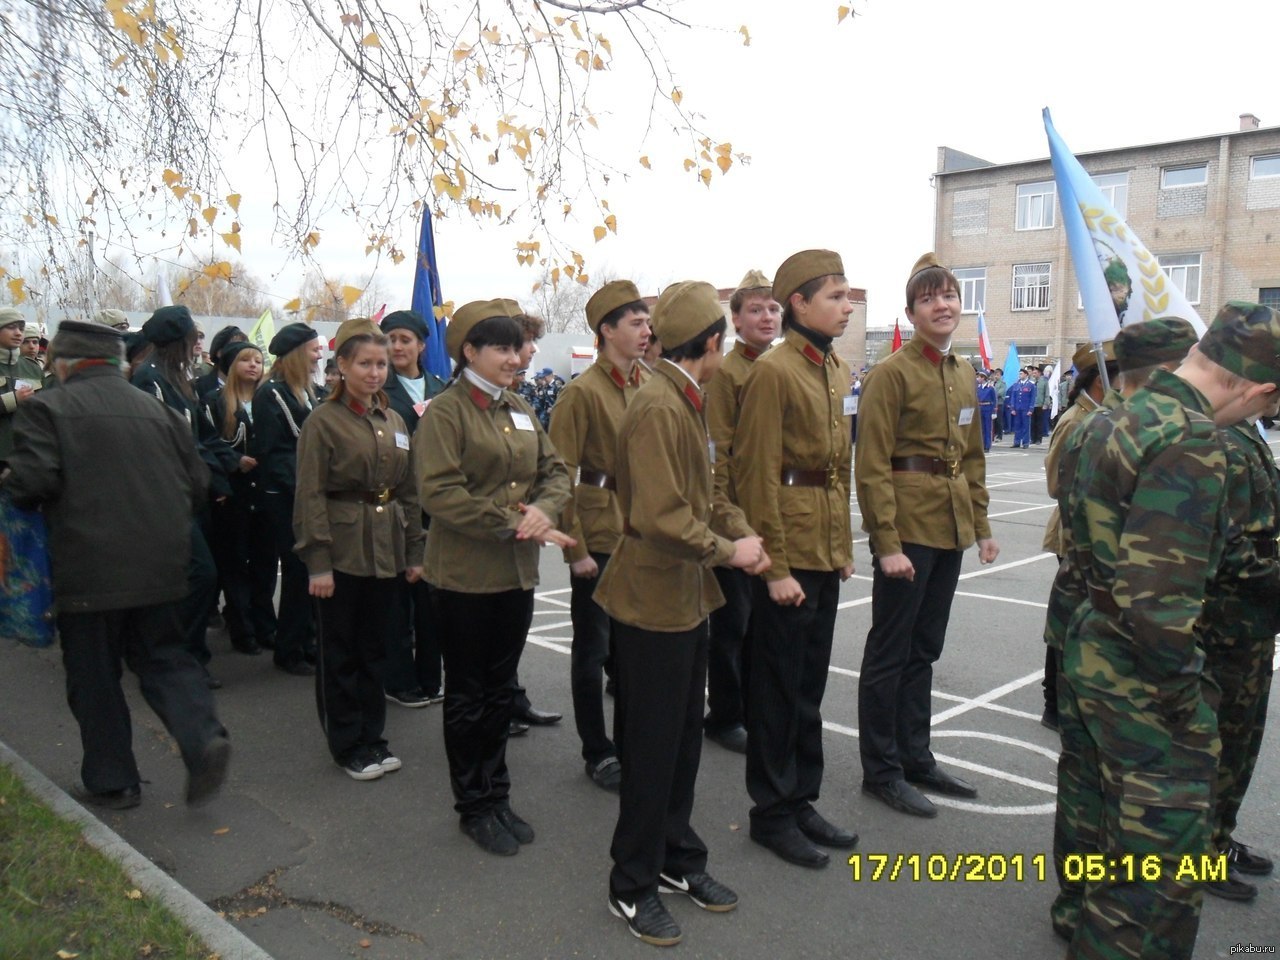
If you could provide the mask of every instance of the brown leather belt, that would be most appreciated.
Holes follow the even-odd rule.
[[[954,461],[923,456],[891,457],[891,469],[895,472],[917,472],[945,476],[953,479],[958,477],[960,473],[960,460]]]
[[[388,503],[392,498],[392,491],[389,487],[378,491],[360,491],[352,490],[330,491],[326,492],[326,498],[332,500],[378,505]]]
[[[1088,593],[1093,606],[1099,612],[1118,619],[1122,616],[1122,611],[1116,603],[1110,591],[1104,589],[1088,583]]]
[[[616,478],[601,471],[579,468],[579,483],[609,490],[616,490]]]
[[[1256,534],[1251,537],[1253,541],[1256,553],[1259,559],[1276,559],[1280,554],[1280,545],[1277,541],[1277,537],[1260,534]]]
[[[780,477],[782,485],[794,487],[825,487],[829,486],[834,477],[834,471],[785,468],[781,471]]]

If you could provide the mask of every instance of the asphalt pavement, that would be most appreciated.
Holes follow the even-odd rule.
[[[278,960],[618,957],[653,956],[606,908],[608,853],[617,800],[586,779],[573,726],[569,682],[568,575],[557,551],[544,552],[534,625],[519,671],[538,708],[564,712],[565,720],[510,743],[514,806],[537,830],[537,841],[512,859],[485,855],[459,832],[449,793],[438,705],[415,711],[389,705],[387,735],[404,768],[375,782],[352,782],[329,760],[317,720],[312,682],[274,671],[269,658],[235,654],[222,634],[210,633],[214,670],[226,683],[216,697],[235,749],[227,787],[209,807],[190,811],[182,804],[183,771],[175,746],[127,679],[134,716],[134,744],[145,782],[142,807],[100,817],[125,840]],[[934,675],[934,749],[942,764],[979,785],[979,801],[939,799],[940,815],[930,822],[909,818],[859,794],[856,679],[870,616],[870,562],[864,535],[855,534],[856,576],[844,586],[824,711],[826,774],[820,811],[859,833],[860,878],[838,855],[820,872],[788,865],[749,841],[742,758],[707,742],[703,753],[693,822],[710,849],[709,870],[742,897],[735,913],[709,915],[680,897],[669,904],[686,937],[675,953],[688,958],[1053,958],[1064,953],[1047,920],[1055,886],[1050,858],[1057,736],[1040,725],[1044,607],[1055,563],[1039,546],[1051,505],[1043,486],[1043,448],[994,448],[988,462],[992,527],[1002,550],[996,564],[983,567],[968,550],[944,654]],[[78,782],[79,739],[65,700],[59,653],[6,645],[0,679],[0,739],[67,792]],[[1262,878],[1257,902],[1244,905],[1207,898],[1195,958],[1231,957],[1233,945],[1280,945],[1280,878]],[[1268,737],[1237,837],[1280,854],[1280,751],[1275,730]],[[999,855],[982,863],[995,879],[965,881],[974,860],[955,870],[957,856]]]

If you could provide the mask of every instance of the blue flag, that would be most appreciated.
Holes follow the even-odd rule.
[[[1009,350],[1003,367],[1004,373],[1004,377],[1006,384],[1012,385],[1017,379],[1018,373],[1021,368],[1020,361],[1015,341],[1011,341]]]
[[[1114,208],[1062,140],[1051,122],[1049,110],[1044,108],[1043,116],[1063,221],[1092,341],[1095,345],[1114,338],[1121,326],[1161,317],[1182,317],[1202,335],[1205,327],[1197,312],[1162,270],[1158,262]]]
[[[411,305],[423,318],[430,334],[425,344],[421,360],[425,371],[446,380],[451,376],[452,365],[445,346],[445,322],[437,313],[437,308],[443,305],[432,225],[432,214],[430,206],[424,202],[420,239]]]

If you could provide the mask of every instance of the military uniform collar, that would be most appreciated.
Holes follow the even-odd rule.
[[[792,321],[784,336],[785,342],[789,343],[808,360],[816,365],[821,366],[830,354],[832,339],[821,335]]]
[[[676,387],[690,404],[696,412],[701,413],[703,409],[703,396],[701,390],[690,375],[681,367],[677,364],[664,358],[656,366],[655,372],[660,373],[668,378]]]
[[[1212,420],[1213,408],[1207,398],[1197,389],[1184,379],[1162,369],[1157,369],[1152,372],[1147,384],[1147,388],[1177,400],[1184,406],[1196,410]]]
[[[633,364],[630,378],[624,376],[621,369],[601,354],[595,363],[619,389],[624,389],[628,386],[638,387],[640,383],[640,362]]]
[[[366,407],[347,394],[343,396],[342,400],[345,406],[357,416],[363,418],[371,415],[375,413],[385,417],[385,413],[379,404],[376,395],[373,399],[372,406]]]
[[[21,357],[21,352],[20,348],[0,348],[0,364],[10,366],[16,364]]]
[[[920,355],[935,367],[940,367],[943,362],[953,355],[952,350],[944,354],[925,341],[923,337],[914,336],[905,343],[903,348],[913,350]]]
[[[751,346],[739,338],[735,343],[734,347],[734,351],[748,361],[753,361],[762,355],[763,351]]]
[[[1086,391],[1082,390],[1078,394],[1075,401],[1076,405],[1080,406],[1084,412],[1088,413],[1098,409],[1099,405]]]

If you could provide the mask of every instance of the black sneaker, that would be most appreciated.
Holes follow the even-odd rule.
[[[436,691],[424,694],[426,695],[428,704],[435,704],[443,702],[445,698],[445,692],[441,689],[437,689]]]
[[[679,878],[675,878],[665,873],[660,873],[659,882],[659,892],[686,894],[698,907],[711,912],[728,912],[734,910],[738,904],[738,897],[736,893],[706,873],[691,873]]]
[[[1227,860],[1230,868],[1247,875],[1262,876],[1272,874],[1274,867],[1273,861],[1265,855],[1252,850],[1247,846],[1234,840],[1230,840],[1226,852]]]
[[[651,945],[666,947],[678,944],[682,938],[681,930],[662,903],[657,893],[646,894],[633,903],[624,902],[610,893],[608,900],[609,911],[615,916],[624,919],[632,935]]]
[[[1206,892],[1219,898],[1241,902],[1246,902],[1254,900],[1258,893],[1257,887],[1241,879],[1237,873],[1229,868],[1226,880],[1208,882],[1204,884]]]
[[[596,764],[588,762],[585,765],[586,773],[595,784],[605,790],[616,793],[620,792],[621,776],[621,765],[617,757],[608,757]]]
[[[360,750],[346,762],[340,765],[344,772],[353,779],[360,781],[367,781],[381,778],[385,772],[384,768],[366,752]]]
[[[380,766],[384,773],[398,771],[402,766],[402,761],[391,752],[386,745],[371,748],[367,758]]]
[[[494,809],[494,816],[498,823],[503,827],[515,838],[518,843],[523,845],[532,843],[535,838],[534,830],[526,821],[513,811],[509,803],[504,803]]]
[[[500,823],[493,813],[489,812],[481,815],[463,817],[460,822],[460,829],[478,845],[487,852],[502,856],[512,856],[518,853],[519,844],[515,837]]]
[[[385,700],[409,708],[420,708],[425,707],[431,703],[430,699],[421,689],[405,691],[385,691]]]

